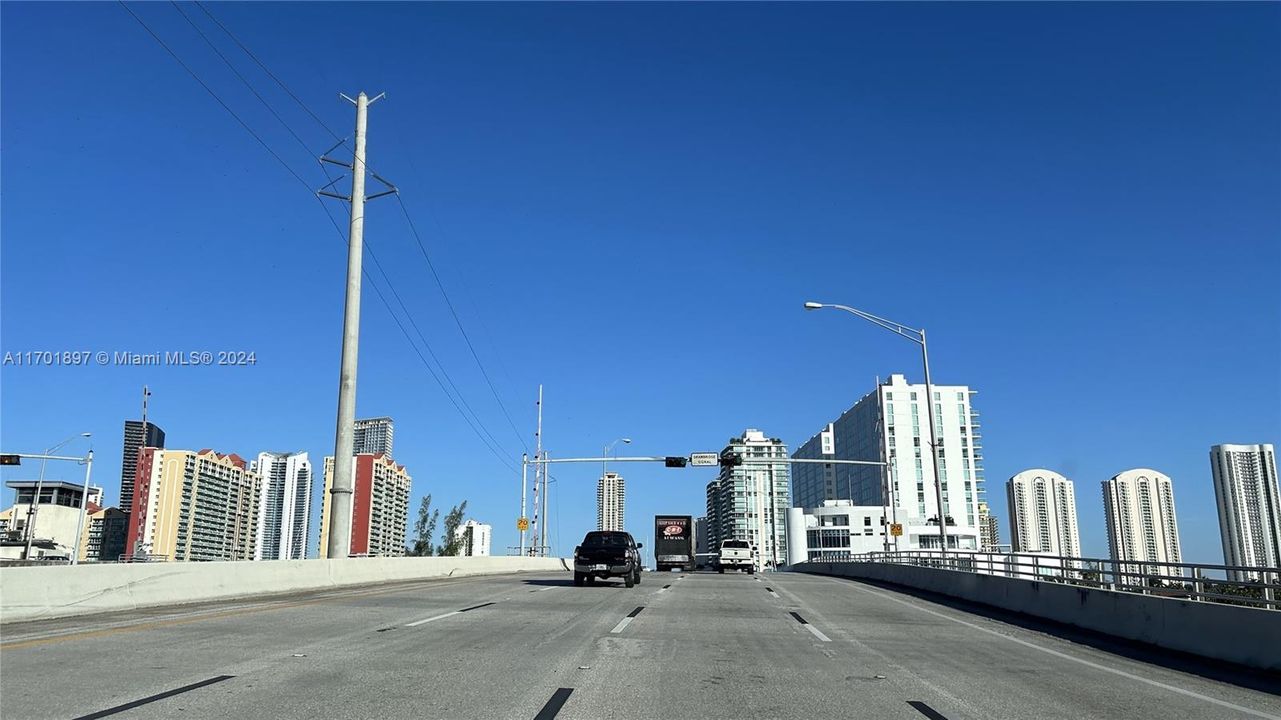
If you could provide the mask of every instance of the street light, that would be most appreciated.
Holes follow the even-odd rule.
[[[86,470],[82,494],[82,500],[75,537],[73,541],[71,561],[72,566],[78,564],[78,555],[87,515],[88,495],[93,462],[92,443],[85,459]],[[101,539],[105,542],[105,536]]]
[[[23,556],[24,560],[30,559],[31,550],[34,537],[34,523],[38,513],[38,503],[42,490],[47,458],[42,458],[40,470],[37,483],[28,512],[26,530],[26,541]],[[50,455],[68,443],[80,437],[89,438],[91,433],[86,432],[70,436],[52,447],[46,450],[44,455]]]
[[[939,468],[934,410],[934,400],[929,366],[926,333],[925,329],[915,329],[848,306],[836,304],[826,304],[810,301],[804,304],[806,310],[830,308],[846,311],[871,322],[921,346],[926,390],[926,406],[929,419],[931,458],[935,477],[937,510],[940,539],[940,550],[945,554],[947,547],[947,528],[942,489],[942,480]]]
[[[603,478],[607,469],[607,460],[610,453],[619,441],[625,444],[629,444],[633,441],[629,438],[624,437],[615,440],[605,446],[602,456],[602,478]]]
[[[551,517],[550,506],[550,485],[558,482],[557,479],[549,475],[544,484],[544,495],[543,524],[541,529],[542,535],[541,545],[546,556],[552,556],[550,542],[554,542],[556,538],[550,534],[549,530]],[[544,472],[546,472],[546,466],[544,466]]]
[[[624,437],[615,440],[605,446],[602,455],[602,466],[601,487],[604,487],[605,480],[607,469],[607,461],[612,450],[620,442],[625,444],[629,444],[633,441],[630,438]],[[607,527],[601,527],[597,529],[610,529]],[[624,529],[619,526],[618,530]],[[600,512],[598,507],[598,513]]]

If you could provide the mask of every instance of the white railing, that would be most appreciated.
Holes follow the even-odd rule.
[[[1266,609],[1281,610],[1281,568],[1232,566],[1197,563],[1178,563],[1143,561],[1114,561],[1110,559],[1061,556],[1033,553],[1000,553],[950,550],[945,553],[935,550],[856,553],[845,561],[898,564],[1009,577],[1166,597],[1251,606]]]

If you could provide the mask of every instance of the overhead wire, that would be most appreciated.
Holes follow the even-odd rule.
[[[495,400],[513,432],[528,454],[530,448],[514,423],[485,366],[475,348],[434,265],[401,195],[397,193],[396,198],[417,245],[447,306],[454,321]],[[350,138],[342,138],[315,113],[255,54],[198,0],[195,5],[203,12],[285,92],[334,139],[341,144],[347,143]],[[367,169],[373,170],[366,164]]]
[[[117,0],[118,4],[230,115],[296,180],[305,187],[312,196],[316,198],[338,234],[340,240],[345,246],[348,241],[328,207],[313,190],[311,184],[304,179],[207,84],[152,28],[127,6],[123,0]],[[367,279],[382,303],[426,369],[472,430],[498,461],[514,473],[519,473],[514,465],[485,437],[450,394],[442,382],[417,346],[370,274],[362,269],[363,276]],[[372,260],[400,304],[408,319],[412,322],[412,317],[382,268],[371,248],[366,248]],[[303,142],[256,91],[254,93],[300,142]],[[190,24],[191,20],[179,8],[179,11]],[[248,85],[247,81],[237,72],[237,76]],[[230,65],[229,61],[219,53],[220,57]],[[483,431],[492,438],[487,428]],[[423,338],[424,346],[430,347]],[[476,422],[483,424],[477,416]],[[208,38],[201,34],[208,43]],[[445,369],[441,366],[442,374]],[[495,441],[495,445],[502,446]]]
[[[204,32],[187,14],[175,0],[169,0],[172,6],[197,33],[208,46],[222,61],[227,67],[245,86],[286,130],[303,149],[306,153],[311,154],[311,148],[307,144],[280,115],[209,38]]]
[[[474,346],[434,265],[401,195],[398,191],[395,196],[417,245],[448,308],[475,362],[509,426],[527,453],[531,450],[517,427]],[[342,138],[331,128],[285,83],[224,24],[213,15],[202,3],[197,0],[194,4],[207,16],[288,95],[339,144],[346,144],[351,138]],[[367,169],[373,171],[364,160],[360,159]]]
[[[286,85],[246,46],[198,0],[194,4],[217,25],[274,81],[318,124],[331,135],[334,140],[340,140],[340,136],[335,132],[315,113]]]
[[[366,249],[377,270],[384,280],[410,324],[431,357],[436,363],[446,382],[456,395],[458,400],[467,411],[471,413],[480,429],[489,439],[493,446],[502,448],[502,444],[493,435],[467,401],[464,395],[447,371],[444,364],[434,350],[415,320],[389,277],[375,255],[372,247],[367,244]],[[325,168],[325,177],[333,183],[333,179]],[[441,388],[448,396],[448,390]]]
[[[396,197],[402,212],[426,263],[467,346],[491,392],[513,432],[524,447],[528,454],[529,448],[517,429],[505,405],[501,399],[489,375],[477,353],[440,278],[402,198],[397,193]]]

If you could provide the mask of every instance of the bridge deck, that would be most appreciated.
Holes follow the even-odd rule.
[[[1259,675],[1232,683],[1096,647],[905,594],[842,579],[781,573],[760,576],[650,573],[634,590],[612,583],[575,589],[565,575],[487,577],[309,594],[287,598],[4,626],[0,648],[0,713],[7,718],[123,717],[130,718],[557,718],[943,718],[1176,718],[1281,717],[1280,683]]]

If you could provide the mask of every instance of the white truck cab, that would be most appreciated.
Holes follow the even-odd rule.
[[[724,573],[727,568],[736,571],[745,571],[752,575],[755,571],[752,549],[746,540],[724,540],[721,544],[720,550],[715,563],[718,573]]]

